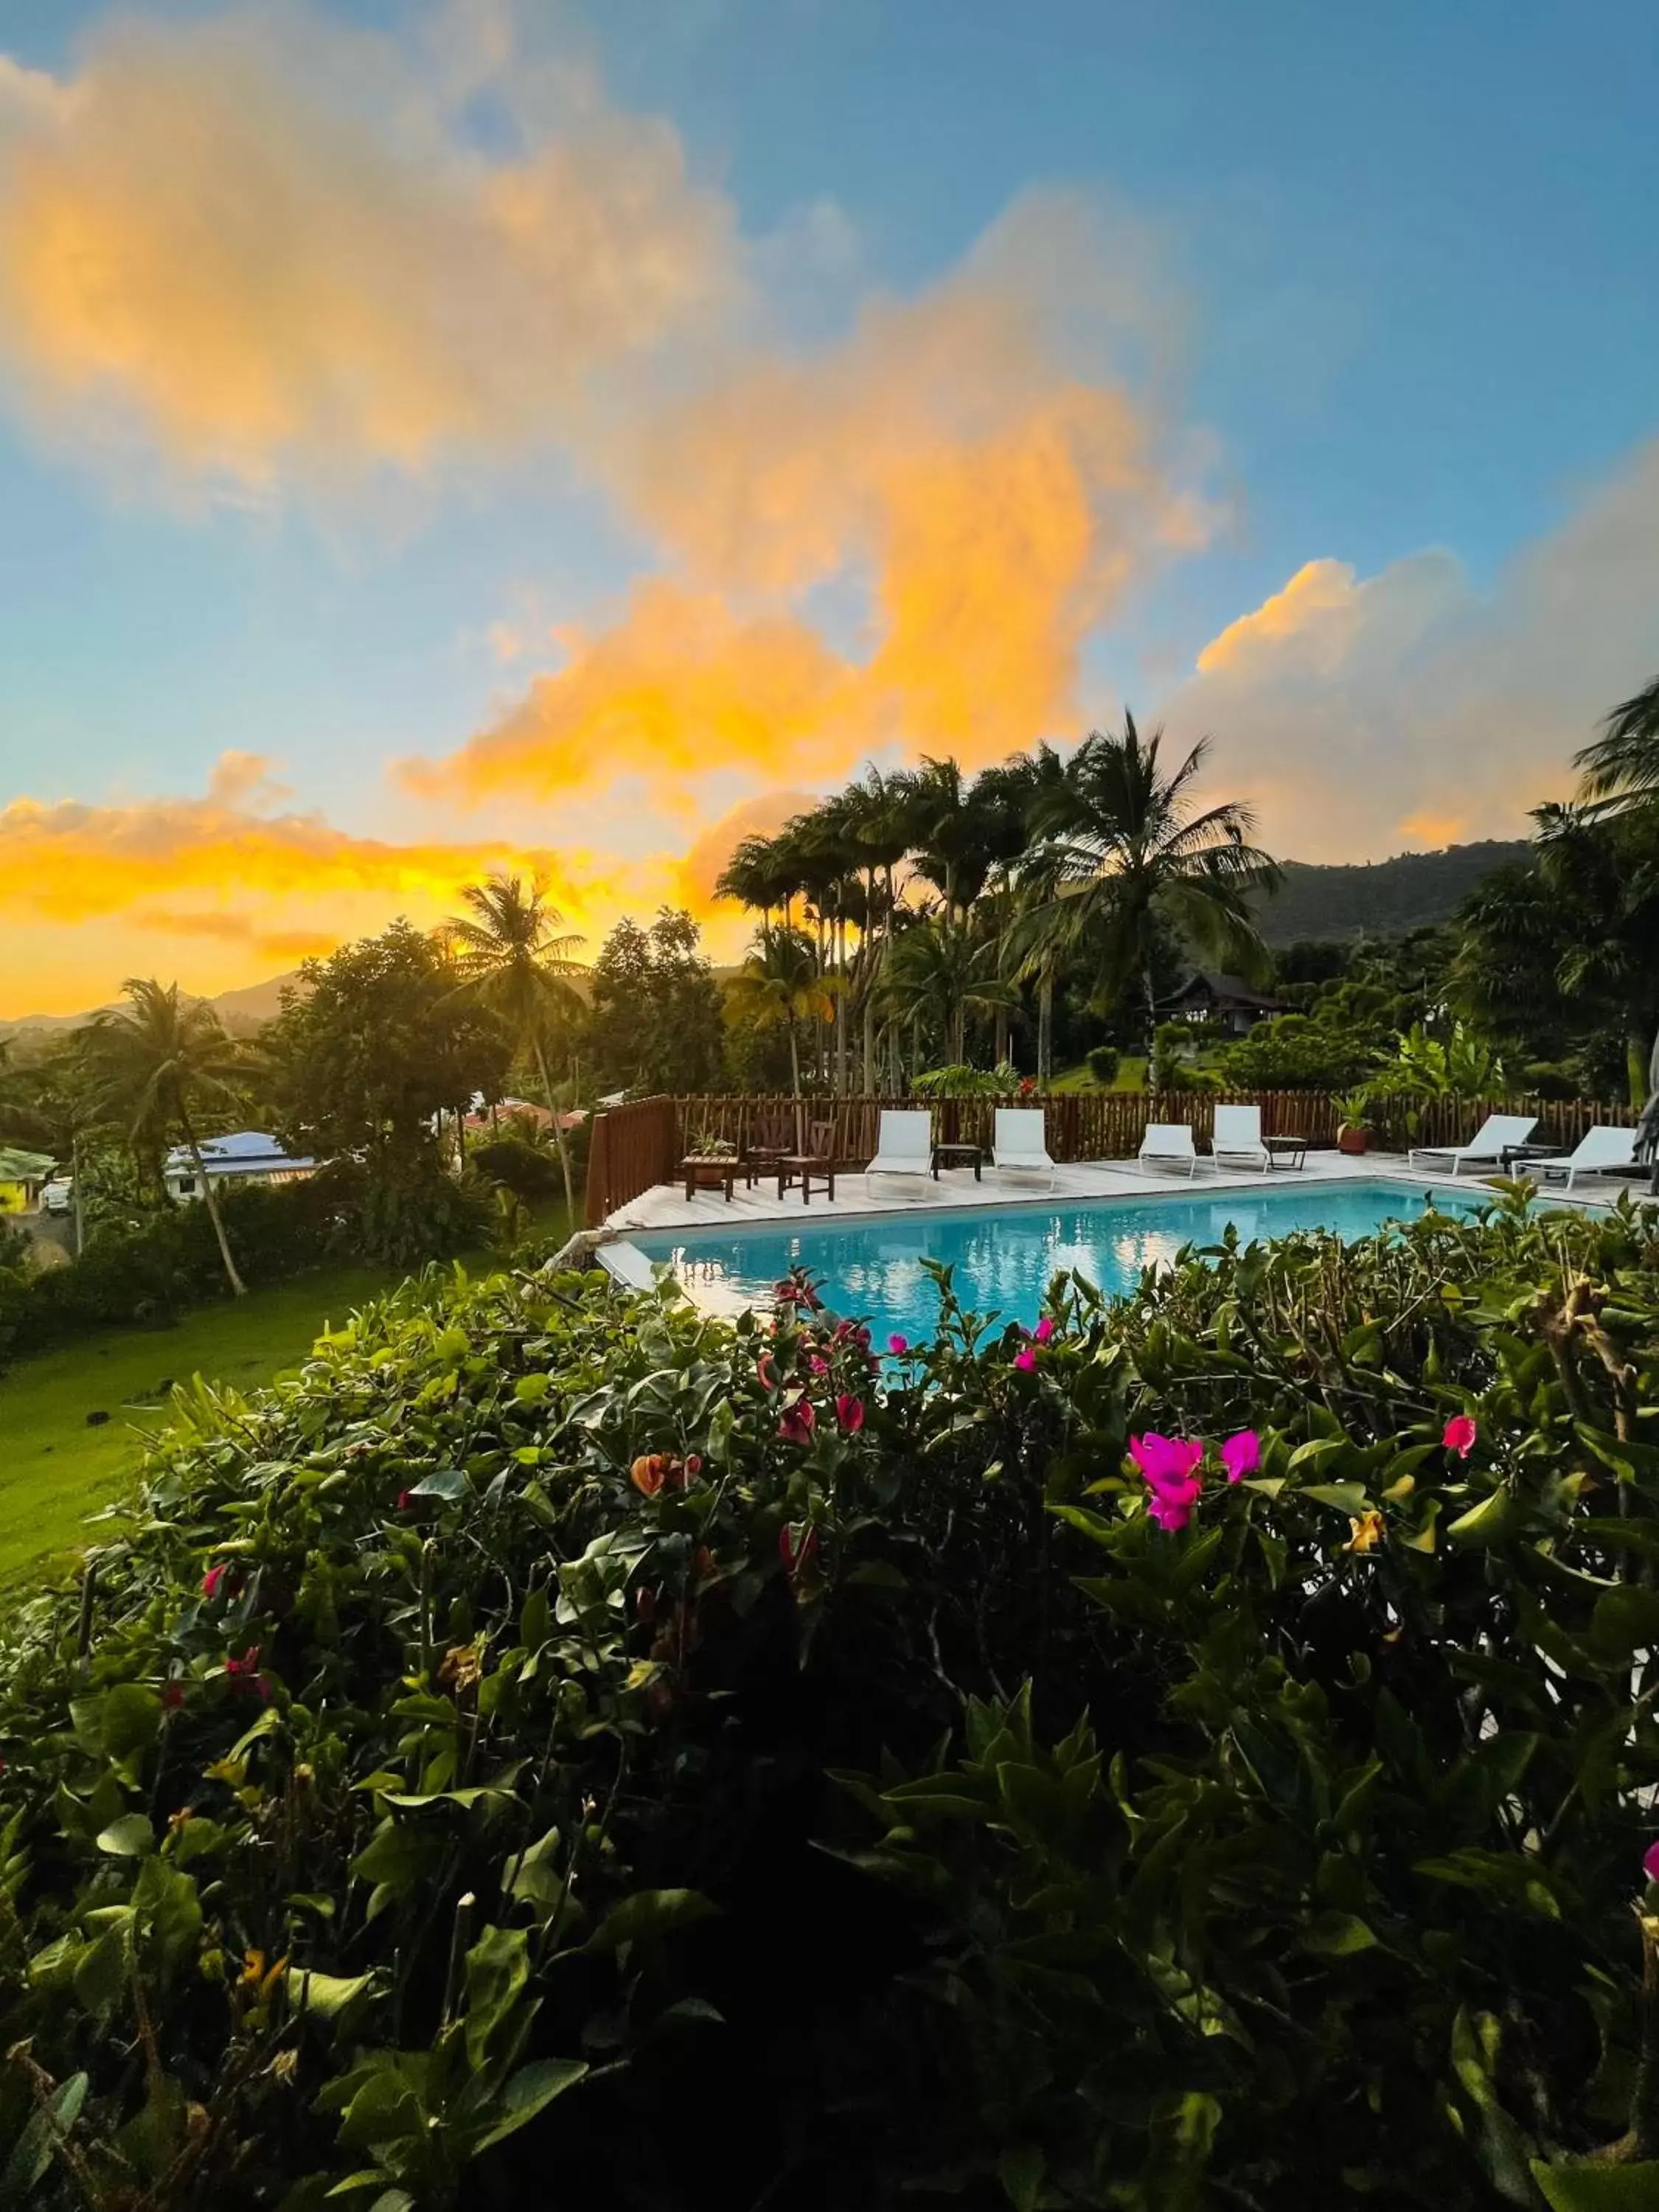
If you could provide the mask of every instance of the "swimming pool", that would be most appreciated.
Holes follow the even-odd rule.
[[[668,1231],[638,1234],[630,1241],[652,1263],[666,1263],[698,1300],[725,1310],[769,1303],[772,1285],[794,1265],[811,1270],[832,1312],[869,1318],[878,1343],[895,1331],[914,1339],[932,1335],[938,1323],[938,1293],[921,1266],[925,1260],[954,1266],[957,1294],[971,1309],[1030,1322],[1055,1272],[1073,1268],[1111,1293],[1127,1289],[1148,1264],[1172,1260],[1184,1244],[1218,1243],[1230,1223],[1246,1241],[1323,1228],[1351,1241],[1375,1231],[1383,1222],[1420,1214],[1431,1194],[1413,1185],[1378,1180],[1267,1183],[1194,1194],[1060,1204],[1039,1202],[954,1212],[901,1212],[836,1220],[757,1225],[734,1233]],[[1443,1211],[1472,1214],[1486,1194],[1436,1188],[1432,1202]]]

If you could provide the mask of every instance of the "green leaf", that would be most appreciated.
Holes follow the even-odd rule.
[[[514,1398],[520,1406],[538,1407],[549,1396],[551,1388],[551,1378],[547,1373],[532,1373],[520,1377],[514,1386]]]
[[[151,1824],[147,1815],[134,1812],[118,1819],[102,1830],[96,1838],[96,1848],[110,1856],[131,1857],[147,1855],[155,1849],[155,1840]]]
[[[75,2074],[60,2085],[45,2106],[35,2109],[13,2144],[3,2169],[0,2169],[0,2200],[9,2206],[26,2197],[47,2173],[58,2141],[70,2131],[82,2106],[89,2081],[84,2072]]]
[[[478,2141],[475,2148],[479,2153],[502,2140],[534,2118],[555,2098],[580,2081],[589,2070],[586,2063],[578,2061],[544,2060],[521,2067],[507,2080],[500,2101],[501,2117]]]
[[[652,1939],[716,1914],[719,1908],[702,1893],[684,1887],[637,1892],[627,1898],[608,1914],[586,1947],[589,1951],[613,1951],[624,1943]]]
[[[1365,1488],[1357,1481],[1343,1481],[1331,1484],[1316,1484],[1304,1486],[1295,1494],[1330,1506],[1350,1517],[1358,1517],[1369,1509],[1370,1500]]]
[[[1474,1507],[1449,1523],[1444,1533],[1450,1542],[1464,1547],[1484,1547],[1498,1543],[1509,1531],[1516,1516],[1515,1502],[1507,1490],[1499,1486]]]
[[[1596,2164],[1555,2167],[1536,2159],[1530,2163],[1532,2174],[1553,2212],[1650,2212],[1659,2201],[1659,2161],[1644,2161],[1624,2165]]]
[[[1041,2202],[1046,2161],[1042,2147],[1033,2144],[1006,2146],[998,2160],[998,2175],[1009,2203],[1018,2212],[1034,2212]]]
[[[1335,1911],[1316,1912],[1302,1936],[1302,1948],[1322,1956],[1347,1956],[1376,1946],[1377,1937],[1366,1922],[1356,1916]]]
[[[470,1486],[466,1475],[459,1469],[452,1468],[436,1471],[412,1486],[410,1494],[416,1497],[430,1497],[447,1501],[454,1501],[467,1494]]]
[[[532,1590],[525,1601],[520,1620],[520,1641],[527,1650],[532,1653],[538,1651],[546,1643],[551,1632],[551,1609],[546,1589],[544,1584]]]
[[[335,2019],[354,2002],[377,1990],[378,1975],[374,1970],[349,1978],[304,1969],[291,1970],[288,1977],[289,1992],[292,2008],[325,2021]]]
[[[468,2062],[476,2073],[486,2065],[491,2039],[513,2010],[528,1980],[529,1968],[527,1932],[521,1929],[509,1929],[493,1925],[486,1928],[465,1957],[465,2037]]]

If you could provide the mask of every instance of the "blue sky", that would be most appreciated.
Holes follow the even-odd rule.
[[[0,106],[0,300],[17,340],[0,393],[0,921],[15,948],[0,1013],[84,990],[122,959],[194,963],[212,986],[268,970],[276,946],[331,933],[327,867],[308,897],[299,862],[252,890],[190,847],[191,822],[123,811],[199,799],[225,752],[267,756],[285,795],[247,801],[255,818],[315,817],[342,835],[428,851],[341,896],[342,927],[440,894],[428,848],[513,837],[519,850],[618,858],[629,903],[651,895],[643,864],[681,852],[736,799],[836,780],[847,745],[780,736],[772,774],[694,728],[684,741],[709,773],[656,772],[644,738],[614,787],[548,767],[534,744],[467,753],[573,652],[551,627],[606,635],[642,578],[692,576],[738,613],[787,613],[858,663],[879,647],[884,554],[859,519],[823,568],[760,579],[745,548],[711,566],[695,486],[668,520],[629,443],[678,379],[733,383],[751,357],[831,362],[875,302],[938,300],[1011,208],[1055,191],[1093,210],[1110,266],[1078,282],[1112,328],[1055,337],[1054,380],[1127,392],[1164,486],[1110,525],[1126,546],[1062,692],[1042,686],[1027,728],[1011,680],[1006,744],[1076,734],[1121,702],[1164,706],[1178,736],[1200,718],[1284,849],[1360,856],[1432,836],[1513,830],[1598,712],[1659,665],[1659,552],[1640,523],[1659,355],[1659,143],[1651,125],[1659,18],[1645,5],[1163,6],[948,0],[610,0],[560,15],[379,5],[243,16],[211,7],[138,9],[139,46],[119,47],[103,8],[60,4],[15,13],[0,43],[36,90]],[[183,213],[155,215],[150,270],[116,362],[82,376],[92,325],[33,252],[64,196],[145,172],[137,125],[130,169],[52,107],[40,86],[94,85],[120,139],[136,85],[161,113],[171,71],[186,117],[199,63],[226,111],[325,97],[331,130],[386,149],[375,71],[422,99],[462,48],[480,53],[499,42],[464,104],[433,89],[459,181],[535,69],[582,66],[586,106],[676,142],[685,177],[652,217],[723,225],[705,296],[665,319],[647,349],[584,356],[605,421],[550,392],[545,430],[514,386],[483,453],[443,410],[413,461],[364,436],[240,441],[204,465],[188,430],[188,315],[247,323],[239,295],[176,312],[172,276],[198,265],[198,231],[246,184],[181,149]],[[49,865],[80,869],[100,836],[155,860],[167,914],[246,913],[242,932],[156,928],[152,882],[90,914],[5,849],[20,801],[98,809]],[[1287,804],[1278,752],[1315,764],[1334,726],[1381,793]],[[237,251],[277,269],[329,248],[273,199],[246,214]],[[1200,676],[1200,652],[1318,562],[1310,618],[1262,624]],[[556,144],[571,113],[562,94],[512,119],[520,153]],[[743,460],[757,481],[814,433],[810,388],[774,453]],[[939,741],[897,708],[871,738],[893,757]],[[860,422],[878,419],[910,334],[860,388]],[[226,22],[246,27],[258,70],[216,76]],[[465,762],[437,793],[396,773],[407,756]],[[983,418],[1011,431],[1043,403],[1024,386]],[[370,90],[334,100],[343,28]],[[342,369],[367,419],[383,352]],[[1455,724],[1422,719],[1424,688],[1457,697]],[[1173,547],[1168,515],[1184,496],[1205,514]],[[1018,234],[1019,255],[1043,258],[1042,216]],[[495,374],[465,341],[459,383]],[[556,301],[527,330],[562,337]],[[967,390],[982,367],[970,335],[960,369]],[[323,331],[306,375],[331,373]]]

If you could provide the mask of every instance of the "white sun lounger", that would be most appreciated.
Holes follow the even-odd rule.
[[[1042,1109],[995,1109],[993,1152],[994,1164],[999,1172],[1046,1174],[1052,1190],[1057,1168],[1046,1146],[1046,1119]]]
[[[1589,1130],[1571,1153],[1550,1158],[1530,1160],[1522,1164],[1525,1172],[1544,1179],[1553,1175],[1565,1175],[1565,1188],[1571,1192],[1577,1176],[1634,1167],[1635,1128],[1598,1124]]]
[[[1189,1178],[1195,1175],[1198,1159],[1190,1125],[1148,1123],[1137,1156],[1144,1172],[1151,1162],[1160,1161],[1170,1166],[1184,1165]]]
[[[865,1170],[866,1185],[871,1176],[882,1175],[928,1177],[932,1164],[931,1115],[927,1110],[884,1109],[880,1115],[877,1152]]]
[[[1253,1165],[1266,1172],[1271,1165],[1271,1156],[1261,1135],[1261,1109],[1258,1104],[1216,1104],[1210,1156],[1218,1168],[1225,1161],[1236,1161]]]
[[[1504,1148],[1526,1143],[1537,1124],[1537,1116],[1493,1114],[1486,1121],[1467,1145],[1460,1146],[1435,1146],[1414,1148],[1408,1152],[1408,1166],[1414,1168],[1421,1162],[1449,1162],[1449,1173],[1455,1178],[1465,1163],[1489,1170],[1502,1164],[1501,1157]]]

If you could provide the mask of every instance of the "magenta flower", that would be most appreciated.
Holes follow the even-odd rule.
[[[863,1427],[865,1418],[865,1406],[861,1400],[849,1394],[842,1394],[836,1398],[836,1406],[837,1424],[843,1431],[850,1434],[858,1432]]]
[[[786,1440],[805,1443],[811,1441],[815,1424],[815,1413],[811,1402],[803,1398],[785,1408],[778,1426],[778,1434]]]
[[[777,1387],[773,1366],[772,1357],[769,1352],[762,1352],[757,1361],[757,1374],[763,1389],[769,1392]]]
[[[205,1572],[202,1579],[201,1589],[203,1595],[210,1601],[216,1598],[223,1580],[229,1571],[228,1563],[222,1562],[215,1565]]]
[[[1034,1340],[1040,1344],[1047,1344],[1054,1334],[1054,1323],[1051,1317],[1044,1316],[1039,1321],[1033,1333]]]
[[[1656,1842],[1647,1850],[1642,1863],[1644,1875],[1650,1881],[1659,1882],[1659,1842]]]
[[[1465,1460],[1469,1456],[1478,1438],[1478,1427],[1474,1419],[1468,1415],[1457,1415],[1448,1420],[1443,1430],[1442,1442],[1444,1448]]]
[[[398,1510],[407,1510],[413,1503],[413,1494],[410,1490],[405,1489],[399,1492],[397,1501]]]
[[[809,1371],[816,1376],[823,1376],[830,1371],[829,1362],[816,1352],[808,1354],[807,1362]]]
[[[1201,1439],[1181,1440],[1150,1432],[1130,1440],[1129,1455],[1149,1486],[1148,1513],[1162,1528],[1174,1532],[1187,1527],[1203,1485],[1196,1470],[1205,1451]]]
[[[1029,1345],[1020,1349],[1014,1360],[1014,1365],[1018,1370],[1030,1372],[1036,1367],[1036,1358],[1035,1350]]]
[[[901,1334],[894,1334],[888,1340],[889,1352],[897,1356],[904,1353],[908,1350],[908,1340]]]
[[[1260,1439],[1255,1431],[1248,1430],[1237,1432],[1225,1439],[1218,1450],[1230,1483],[1238,1483],[1244,1476],[1258,1470],[1261,1462]]]

